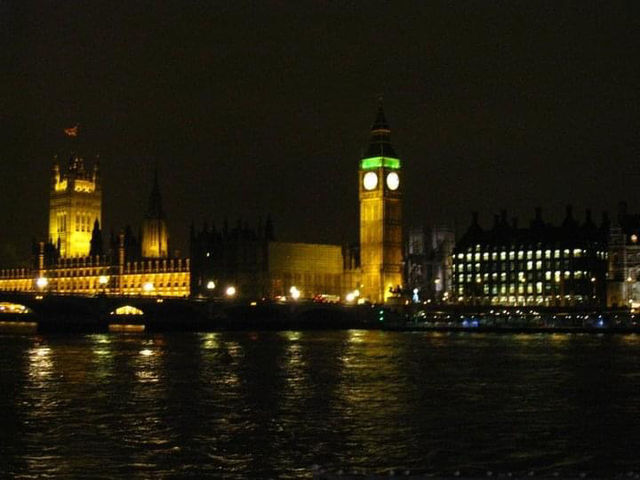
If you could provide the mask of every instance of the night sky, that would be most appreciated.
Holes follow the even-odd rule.
[[[174,247],[186,254],[189,223],[215,222],[219,227],[226,215],[233,226],[239,217],[252,224],[271,213],[279,240],[341,243],[358,239],[357,168],[382,94],[395,148],[404,162],[406,224],[452,222],[460,234],[467,227],[471,210],[479,210],[481,222],[490,227],[494,213],[503,208],[526,224],[539,204],[546,220],[560,221],[569,202],[582,220],[584,208],[592,208],[597,219],[605,208],[613,214],[619,200],[627,200],[630,210],[640,212],[639,84],[640,2],[634,2],[467,2],[289,1],[227,2],[1,1],[0,16],[0,254],[7,262],[28,252],[31,237],[46,237],[50,172],[53,155],[67,156],[70,147],[61,130],[80,123],[79,150],[86,159],[100,154],[104,181],[103,212],[106,231],[141,222],[157,164]]]

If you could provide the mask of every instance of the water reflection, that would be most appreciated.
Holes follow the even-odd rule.
[[[635,450],[640,443],[640,385],[637,368],[640,361],[639,336],[443,334],[419,333],[406,334],[357,330],[336,332],[230,332],[199,334],[0,337],[0,438],[3,446],[0,477],[81,477],[99,465],[104,478],[149,478],[179,476],[240,478],[309,477],[314,463],[335,471],[356,469],[369,473],[384,473],[391,469],[411,469],[451,475],[456,469],[471,474],[514,471],[615,472],[640,469]]]

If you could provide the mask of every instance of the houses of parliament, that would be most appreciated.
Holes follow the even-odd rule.
[[[170,257],[167,221],[163,208],[157,170],[154,176],[147,209],[137,238],[129,226],[105,241],[102,229],[102,181],[98,160],[89,166],[80,155],[72,153],[65,164],[55,161],[52,170],[50,188],[48,240],[34,244],[32,268],[0,270],[0,291],[15,291],[62,295],[95,295],[171,297],[215,297],[227,295],[250,299],[297,298],[349,298],[381,303],[396,299],[403,283],[402,220],[402,174],[401,163],[390,142],[390,130],[381,104],[370,132],[370,143],[359,164],[360,243],[348,246],[277,241],[271,219],[252,228],[244,223],[231,227],[225,221],[221,228],[205,227],[198,231],[191,227],[190,258]]]

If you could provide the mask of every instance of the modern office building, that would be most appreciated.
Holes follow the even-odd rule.
[[[537,208],[535,217],[527,228],[519,228],[515,219],[509,223],[505,212],[496,216],[493,227],[486,230],[481,227],[476,212],[468,230],[457,243],[453,253],[453,301],[463,304],[509,306],[525,306],[600,307],[606,305],[607,242],[608,222],[604,220],[601,226],[596,226],[588,210],[582,224],[574,219],[571,207],[567,207],[566,216],[561,225],[556,226],[543,222],[541,214],[541,209]]]

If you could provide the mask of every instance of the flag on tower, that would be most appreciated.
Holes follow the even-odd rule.
[[[75,126],[69,128],[65,128],[64,131],[65,135],[71,137],[77,137],[79,125],[76,124]]]

